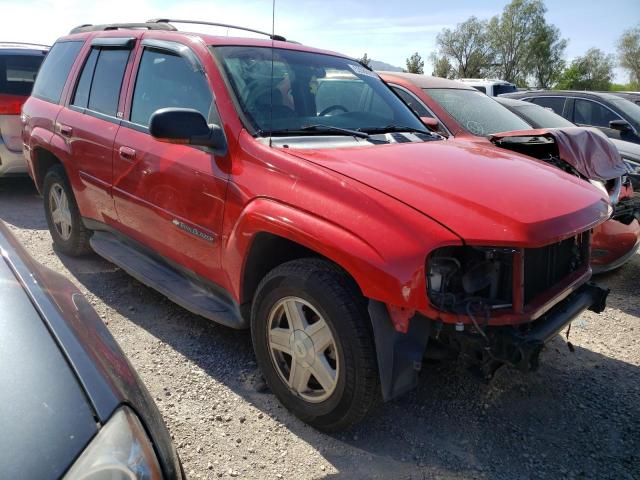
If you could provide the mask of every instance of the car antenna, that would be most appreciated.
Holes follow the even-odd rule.
[[[272,0],[272,29],[271,44],[272,42],[271,51],[271,67],[270,90],[270,109],[269,132],[269,147],[272,148],[273,124],[273,105],[274,73],[274,50],[275,46],[274,42],[275,28],[275,12],[276,0]]]

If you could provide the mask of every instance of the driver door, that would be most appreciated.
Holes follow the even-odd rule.
[[[115,141],[113,194],[121,229],[124,233],[168,259],[216,283],[220,283],[220,239],[228,175],[221,168],[229,159],[216,156],[208,148],[164,143],[152,138],[148,129],[150,117],[158,109],[169,107],[191,108],[197,110],[214,123],[219,123],[208,81],[194,54],[183,45],[173,42],[144,40],[136,61],[135,74],[130,85],[130,103]]]

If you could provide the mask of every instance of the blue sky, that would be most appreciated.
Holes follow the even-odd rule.
[[[436,34],[446,27],[453,27],[472,15],[487,19],[500,12],[508,2],[504,0],[444,1],[437,2],[422,0],[393,1],[315,0],[276,0],[276,32],[309,45],[341,52],[354,56],[361,56],[365,51],[372,58],[402,67],[407,57],[417,50],[425,59],[434,50]],[[50,43],[77,24],[134,21],[141,21],[156,17],[191,18],[244,25],[265,30],[271,30],[271,0],[226,1],[222,0],[105,0],[98,2],[82,0],[0,0],[0,40],[28,41]],[[547,20],[560,28],[563,36],[569,40],[567,59],[583,54],[588,48],[597,47],[609,53],[614,53],[616,40],[624,30],[640,23],[640,0],[619,0],[606,2],[601,0],[547,0]],[[617,81],[626,81],[628,77],[621,71],[617,71]]]

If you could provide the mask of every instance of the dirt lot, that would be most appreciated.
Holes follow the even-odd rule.
[[[640,479],[640,254],[619,271],[598,279],[612,288],[607,311],[601,315],[586,313],[572,325],[571,338],[576,353],[570,353],[563,339],[557,337],[543,354],[541,370],[528,376],[504,367],[489,386],[477,382],[458,364],[432,365],[424,371],[419,389],[377,409],[368,421],[348,433],[330,436],[315,432],[281,408],[273,395],[256,388],[260,378],[254,360],[248,332],[233,331],[188,313],[97,256],[73,258],[54,252],[43,214],[42,202],[28,180],[0,179],[0,215],[31,254],[43,264],[68,276],[85,294],[137,368],[165,418],[190,478],[287,478],[500,479],[547,478]]]

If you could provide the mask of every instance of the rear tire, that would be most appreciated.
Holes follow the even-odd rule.
[[[327,261],[312,258],[291,261],[276,267],[261,281],[254,298],[251,321],[253,345],[259,365],[269,386],[281,403],[303,421],[320,430],[333,431],[345,429],[362,420],[376,404],[380,396],[379,379],[372,327],[364,300],[352,279],[336,266]]]
[[[90,232],[83,224],[76,201],[65,171],[62,165],[58,164],[51,167],[46,173],[43,184],[44,207],[47,224],[55,245],[62,252],[72,256],[83,255],[92,252],[89,244]]]

